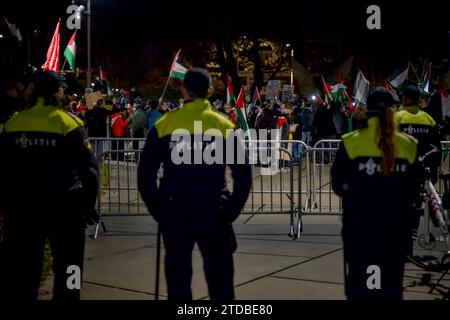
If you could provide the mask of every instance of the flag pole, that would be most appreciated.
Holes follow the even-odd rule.
[[[159,100],[159,102],[160,102],[164,101],[162,100],[165,93],[170,80],[170,73],[165,86],[161,96]]]
[[[172,72],[172,68],[174,63],[176,63],[176,61],[178,58],[178,56],[181,50],[181,48],[180,48],[177,53],[172,64],[166,84],[164,88],[161,96],[159,100],[159,102],[162,102],[162,100],[166,91],[168,85],[170,80],[170,76]]]
[[[65,65],[66,65],[67,59],[65,59],[62,67],[60,71],[60,75],[64,69]]]

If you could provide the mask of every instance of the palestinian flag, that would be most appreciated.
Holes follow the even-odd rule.
[[[387,90],[391,93],[395,101],[400,102],[399,93],[398,89],[392,86],[389,81],[386,80],[385,82],[385,86]]]
[[[255,107],[256,106],[256,102],[259,101],[261,106],[262,104],[261,97],[257,86],[256,85],[253,98],[252,103]]]
[[[226,90],[227,96],[226,100],[228,104],[233,105],[236,101],[233,90],[231,83],[231,77],[230,79],[229,75],[226,75],[227,84],[227,88]]]
[[[69,63],[71,70],[75,70],[75,64],[76,48],[76,44],[75,39],[76,35],[76,31],[75,31],[72,36],[64,52],[64,57],[65,57],[67,62]]]
[[[359,70],[355,81],[354,88],[353,96],[355,97],[355,100],[364,104],[366,101],[369,90],[369,81],[364,77],[363,73]]]
[[[242,88],[237,99],[235,106],[235,109],[239,119],[240,125],[241,123],[241,127],[246,133],[248,130],[248,126],[245,112],[244,99],[244,94]]]
[[[387,81],[388,81],[391,86],[397,89],[397,92],[402,92],[403,88],[408,77],[409,67],[409,63],[406,67],[402,67],[393,72],[395,73],[390,75]]]
[[[336,84],[329,87],[331,87],[331,91],[330,93],[333,101],[336,101],[341,99],[344,97],[344,93],[347,87],[343,84],[342,83],[338,83]]]
[[[182,65],[178,62],[179,56],[181,50],[180,48],[173,60],[170,71],[170,78],[174,78],[182,80],[184,80],[185,75],[187,71],[187,68]]]
[[[423,80],[419,85],[419,90],[420,88],[421,93],[429,94],[430,90],[429,90],[430,85],[431,69],[432,65],[430,61],[430,63],[429,68],[426,73]]]
[[[19,44],[21,44],[23,39],[21,34],[19,28],[17,28],[16,24],[12,24],[8,22],[7,18],[5,17],[4,19],[11,33],[15,39],[16,39]]]

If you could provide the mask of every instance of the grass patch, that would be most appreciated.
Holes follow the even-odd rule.
[[[46,241],[44,250],[43,261],[43,265],[42,276],[41,281],[44,281],[51,273],[52,272],[53,258],[51,250],[49,241],[47,239]]]

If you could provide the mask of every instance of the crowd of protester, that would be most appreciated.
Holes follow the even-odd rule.
[[[340,139],[343,134],[359,129],[366,126],[365,108],[361,105],[350,106],[347,100],[333,101],[322,104],[313,98],[301,97],[292,102],[270,101],[260,101],[256,104],[250,103],[245,107],[247,125],[249,129],[255,129],[258,135],[259,129],[265,129],[270,134],[265,137],[255,137],[259,139],[271,139],[270,130],[279,129],[280,133],[277,140],[292,140],[301,141],[305,144],[292,143],[292,157],[295,164],[305,153],[305,146],[312,146],[318,141],[326,139]],[[92,108],[87,107],[85,100],[72,97],[67,101],[67,111],[81,118],[85,123],[87,131],[89,137],[102,138],[146,138],[149,131],[158,119],[166,112],[179,108],[183,103],[182,99],[176,103],[161,102],[157,100],[150,100],[144,101],[142,95],[136,88],[132,87],[129,91],[122,89],[116,91],[112,97],[98,100]],[[438,87],[431,99],[423,99],[421,105],[422,109],[430,114],[438,122],[443,122],[450,116],[440,111],[446,107],[440,104],[440,96],[447,96],[446,91]],[[236,128],[242,128],[234,105],[216,99],[212,104],[214,110],[225,115],[235,124]],[[122,142],[115,142],[111,148],[121,150],[128,147]],[[137,149],[142,148],[143,142],[133,141],[128,148]],[[353,112],[349,111],[353,106]]]

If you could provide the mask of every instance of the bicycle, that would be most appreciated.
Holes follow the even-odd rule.
[[[443,273],[431,290],[430,293],[437,287],[442,279],[450,272],[450,219],[449,215],[450,209],[450,193],[449,189],[450,173],[439,174],[439,178],[444,182],[444,193],[442,199],[432,183],[432,176],[430,168],[425,168],[425,178],[422,196],[425,204],[422,218],[418,230],[417,239],[414,244],[412,253],[407,256],[408,260],[419,268],[432,272],[438,272]],[[440,151],[433,145],[433,149],[418,160],[422,162],[425,158],[434,153]]]

